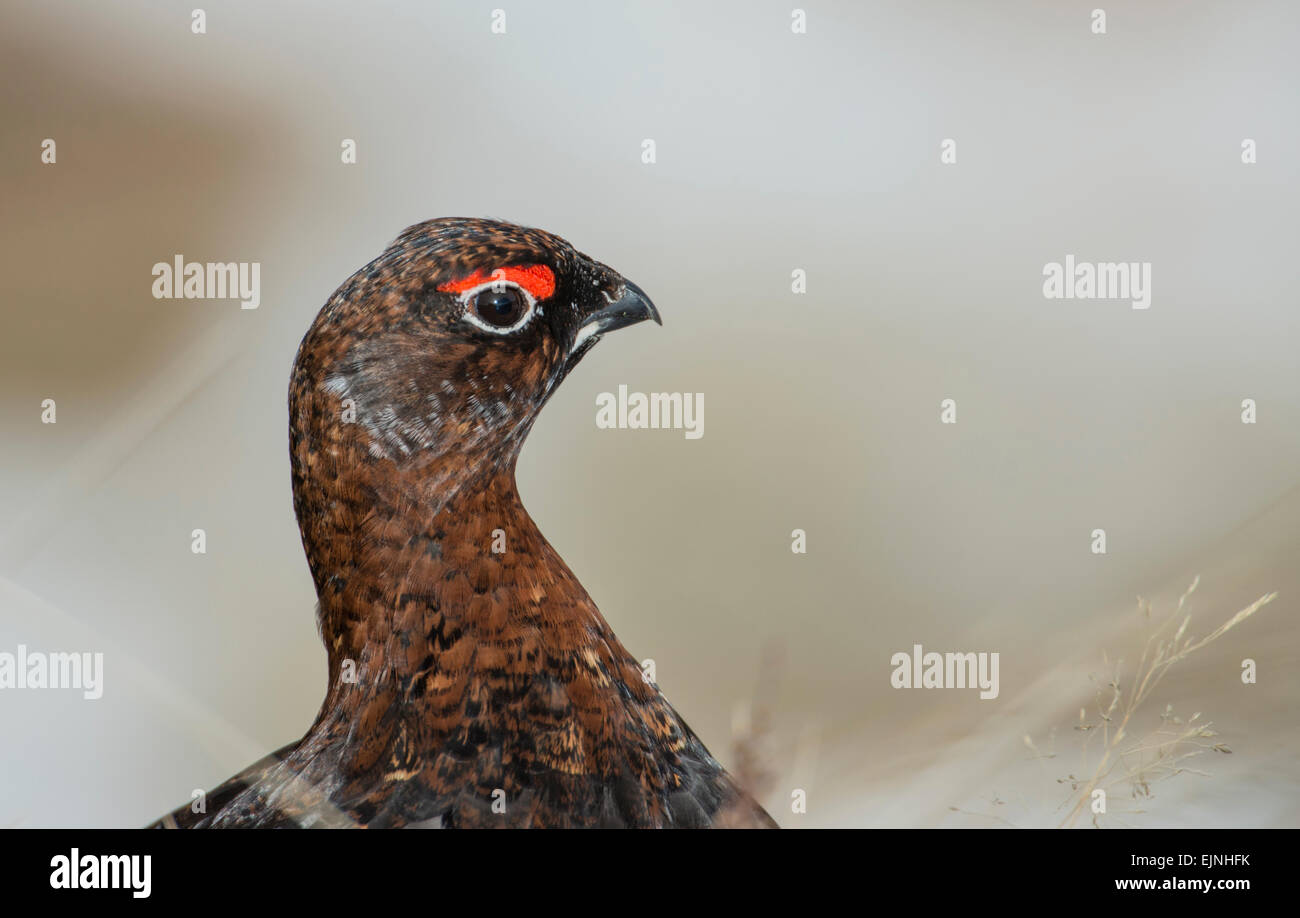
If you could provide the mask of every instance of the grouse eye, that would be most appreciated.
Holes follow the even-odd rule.
[[[516,285],[508,283],[495,283],[484,287],[471,295],[468,299],[467,315],[479,325],[489,330],[508,330],[519,326],[532,307],[532,299]]]
[[[475,307],[480,317],[496,325],[503,327],[511,325],[522,315],[523,307],[522,298],[515,289],[504,287],[496,290],[489,288],[479,293],[475,299]]]

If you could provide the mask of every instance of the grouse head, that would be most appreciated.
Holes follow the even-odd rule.
[[[585,353],[607,332],[659,316],[649,298],[635,285],[551,233],[493,220],[443,218],[409,227],[378,257],[346,280],[322,308],[299,348],[289,389],[290,437],[295,512],[320,602],[320,624],[334,670],[342,660],[375,657],[375,672],[391,665],[392,647],[412,640],[404,630],[424,621],[432,608],[469,628],[463,593],[499,598],[495,613],[515,617],[539,578],[552,578],[563,562],[545,565],[529,545],[542,544],[515,491],[515,464],[524,439],[548,397]],[[494,532],[509,536],[509,552],[490,552]]]
[[[408,227],[380,256],[350,277],[320,312],[299,353],[294,385],[337,395],[342,422],[356,424],[355,434],[374,458],[397,462],[428,462],[433,455],[472,454],[478,468],[513,462],[541,406],[586,352],[608,331],[660,316],[647,296],[634,284],[551,233],[493,220],[442,218]]]

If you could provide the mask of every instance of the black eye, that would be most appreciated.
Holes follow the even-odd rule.
[[[474,314],[486,324],[499,328],[514,326],[525,315],[528,305],[523,295],[516,287],[510,286],[486,287],[475,295],[471,305]]]

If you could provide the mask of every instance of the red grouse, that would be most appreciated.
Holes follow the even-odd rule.
[[[328,652],[329,690],[307,735],[211,791],[201,814],[185,806],[154,824],[167,827],[687,827],[776,825],[709,753],[619,642],[587,593],[525,511],[514,483],[518,454],[542,406],[584,354],[607,332],[660,316],[640,288],[548,232],[497,221],[449,218],[417,224],[337,289],[299,346],[288,395],[294,507],[319,600],[319,628]]]

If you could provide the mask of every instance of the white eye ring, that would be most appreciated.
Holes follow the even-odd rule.
[[[526,325],[535,314],[540,314],[541,310],[532,294],[522,286],[511,281],[494,279],[465,290],[458,297],[464,308],[463,315],[470,323],[485,331],[503,335],[517,331]],[[500,290],[510,287],[520,295],[525,305],[525,310],[519,319],[511,326],[495,326],[479,317],[474,311],[474,299],[486,289]]]

